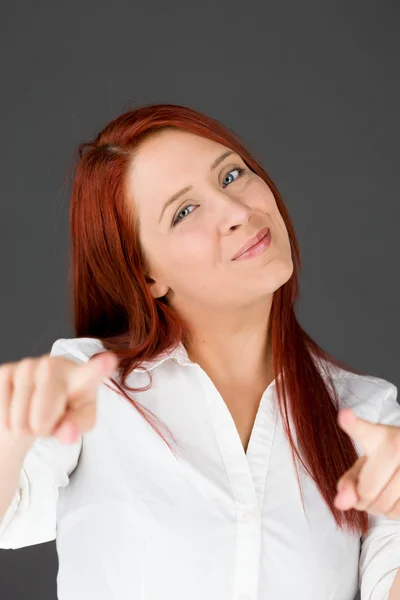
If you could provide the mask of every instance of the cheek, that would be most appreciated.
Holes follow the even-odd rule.
[[[255,200],[257,204],[257,207],[270,216],[275,222],[279,222],[280,225],[286,228],[282,217],[280,213],[274,196],[272,191],[266,183],[259,178],[254,182],[252,189],[252,196]]]
[[[179,264],[186,265],[193,265],[197,263],[203,264],[206,257],[207,251],[210,247],[210,241],[205,238],[204,234],[200,235],[193,228],[185,232],[178,232],[177,241],[173,243],[170,249],[170,256],[171,260],[175,265]]]
[[[182,275],[188,276],[188,271],[194,275],[199,270],[209,265],[209,254],[211,246],[210,240],[205,239],[204,234],[198,235],[194,229],[186,232],[177,232],[176,240],[171,240],[168,249],[164,249],[163,255],[161,260],[165,268],[172,276],[180,279]]]
[[[209,289],[213,290],[212,281],[213,268],[210,268],[212,259],[210,253],[211,241],[204,240],[204,236],[198,236],[192,231],[189,235],[184,235],[180,232],[179,239],[179,243],[174,244],[163,257],[163,265],[162,270],[171,288],[188,296],[197,295],[201,289],[205,293],[209,293]]]
[[[259,179],[254,186],[253,199],[254,197],[258,208],[268,215],[277,235],[277,239],[285,247],[290,247],[290,242],[286,226],[282,216],[278,208],[274,195],[268,185],[263,180]]]
[[[267,184],[259,177],[255,176],[249,183],[247,190],[246,195],[248,194],[251,201],[251,204],[266,213],[271,214],[275,213],[278,209],[276,203],[275,198],[271,190]]]

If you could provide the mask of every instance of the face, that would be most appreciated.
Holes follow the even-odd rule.
[[[250,170],[238,154],[232,153],[224,157],[230,148],[192,133],[171,128],[157,133],[143,141],[134,156],[127,181],[128,201],[138,220],[141,245],[150,266],[149,276],[154,281],[149,284],[154,297],[166,296],[168,303],[186,316],[201,310],[222,312],[248,310],[253,306],[259,306],[290,278],[293,268],[290,245],[287,231],[270,188],[260,177]],[[231,260],[242,245],[263,227],[270,227],[271,243],[262,254],[246,260]],[[190,185],[188,190],[167,205],[169,198]]]

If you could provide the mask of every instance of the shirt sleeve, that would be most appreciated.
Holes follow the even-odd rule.
[[[369,515],[369,530],[361,539],[361,546],[359,566],[359,580],[361,595],[361,600],[388,600],[390,590],[400,565],[400,520],[391,520],[383,516]],[[397,387],[388,381],[389,389],[384,396],[378,420],[379,423],[400,426],[400,407],[397,401]]]
[[[18,484],[11,503],[0,522],[0,549],[15,549],[54,540],[56,536],[56,510],[59,488],[68,485],[70,475],[77,465],[82,447],[82,435],[72,444],[63,444],[54,437],[38,437],[26,455],[20,472]],[[68,340],[61,339],[54,342],[49,356],[62,356],[77,362],[84,362],[89,359],[82,353],[76,352],[74,344],[68,344]]]

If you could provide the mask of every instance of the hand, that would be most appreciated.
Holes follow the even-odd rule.
[[[350,408],[340,409],[338,416],[338,424],[362,449],[365,454],[359,458],[349,470],[344,473],[337,483],[338,494],[333,501],[337,509],[346,510],[353,508],[364,511],[377,516],[385,515],[388,519],[400,519],[400,427],[369,422],[356,416]]]
[[[80,435],[90,430],[95,426],[97,409],[97,389],[104,379],[112,374],[117,365],[117,357],[109,351],[93,357],[89,362],[80,364],[64,357],[51,356],[47,354],[37,358],[27,357],[15,363],[7,363],[0,365],[0,435],[11,436],[32,443],[37,436],[45,437],[55,436],[63,443],[74,443]]]

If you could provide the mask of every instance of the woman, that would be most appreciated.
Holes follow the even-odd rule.
[[[111,383],[98,386],[96,427],[70,444],[62,444],[54,437],[38,438],[26,457],[18,488],[0,529],[1,548],[15,548],[56,539],[59,558],[58,593],[61,600],[105,599],[166,600],[262,600],[352,600],[360,583],[362,600],[386,599],[400,564],[400,524],[396,520],[355,509],[344,511],[334,505],[338,481],[359,459],[363,449],[338,425],[338,409],[348,407],[369,423],[400,424],[395,385],[380,378],[358,374],[329,356],[300,326],[293,311],[298,292],[299,247],[289,215],[274,183],[233,132],[214,120],[191,109],[173,105],[149,105],[127,112],[110,123],[93,141],[80,145],[71,203],[72,252],[75,338],[56,340],[49,355],[83,364],[104,351],[112,351],[120,361]]]

